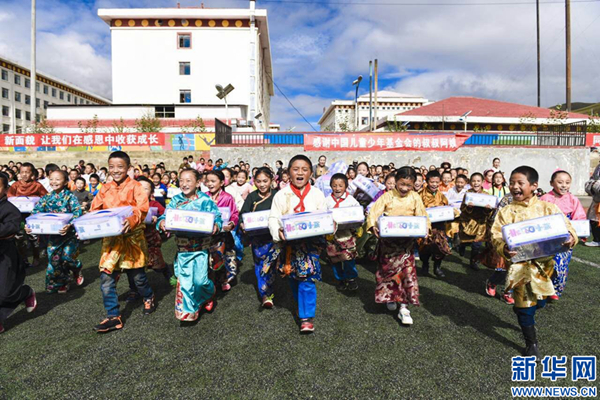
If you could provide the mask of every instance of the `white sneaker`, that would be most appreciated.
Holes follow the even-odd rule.
[[[391,311],[396,311],[397,309],[397,304],[394,302],[390,302],[386,304],[388,310]]]
[[[402,324],[407,325],[411,325],[413,324],[413,320],[410,315],[410,311],[406,308],[401,308],[399,312],[398,316],[401,321]]]
[[[590,247],[600,247],[600,242],[590,241],[589,241],[585,243],[585,246]]]

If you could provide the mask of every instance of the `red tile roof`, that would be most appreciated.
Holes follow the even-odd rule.
[[[397,115],[408,116],[452,116],[459,117],[470,111],[469,117],[491,117],[520,118],[526,115],[537,118],[549,118],[551,111],[550,109],[486,99],[471,97],[451,97],[432,104],[404,112]],[[575,113],[569,113],[568,118],[575,118],[588,119],[590,115]]]

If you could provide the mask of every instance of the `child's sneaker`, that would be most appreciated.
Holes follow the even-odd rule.
[[[144,300],[144,304],[143,315],[149,315],[155,311],[156,309],[155,297],[153,295],[152,297],[146,300]]]
[[[69,289],[69,285],[67,284],[63,286],[58,289],[58,293],[61,294],[65,294],[67,293]]]
[[[141,296],[137,290],[130,290],[128,293],[126,298],[126,302],[133,302],[141,298]]]
[[[273,301],[273,297],[272,295],[270,296],[263,296],[262,299],[262,307],[268,309],[272,309],[274,305]]]
[[[122,319],[120,315],[116,317],[110,317],[105,319],[99,324],[94,327],[94,330],[98,333],[105,333],[110,331],[122,329],[123,325]]]
[[[414,251],[414,257],[415,261],[419,261],[420,259],[420,255],[418,249],[415,248]]]
[[[40,266],[41,265],[41,261],[40,258],[34,258],[32,264],[31,262],[31,267],[36,268]]]
[[[26,311],[29,313],[34,312],[37,307],[37,301],[35,291],[31,288],[31,293],[25,300]]]
[[[510,305],[514,305],[515,303],[512,293],[508,292],[504,292],[502,296],[502,300],[507,304]]]
[[[491,284],[488,279],[487,281],[486,279],[486,294],[491,297],[495,297],[496,295],[496,285]]]
[[[347,291],[348,290],[350,291],[354,291],[358,290],[358,286],[357,282],[353,279],[346,282]]]
[[[172,275],[169,280],[169,282],[172,287],[176,287],[177,285],[177,277],[174,275]]]
[[[210,312],[209,313],[213,311],[215,306],[215,301],[211,299],[212,300],[207,301],[204,305],[204,310],[205,308],[206,312]]]
[[[554,301],[552,302],[560,300],[560,297],[559,296],[555,294],[556,295],[549,296],[549,300]]]
[[[393,302],[388,302],[386,305],[388,310],[391,311],[396,311],[397,309],[397,303]]]
[[[410,311],[405,307],[401,307],[398,316],[401,321],[402,324],[407,325],[411,325],[413,324],[413,320],[410,315]]]
[[[84,282],[84,278],[82,273],[80,272],[82,271],[75,271],[73,272],[75,280],[75,284],[78,286],[82,286],[82,285]]]
[[[228,282],[221,284],[221,289],[223,292],[227,292],[231,290],[231,286]]]
[[[339,281],[338,285],[336,287],[337,290],[340,291],[345,291],[347,289],[347,285],[346,281]]]
[[[314,324],[312,321],[312,319],[303,319],[301,320],[300,331],[302,333],[308,334],[314,332]]]

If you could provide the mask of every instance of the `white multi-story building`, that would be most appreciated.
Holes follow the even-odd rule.
[[[27,126],[31,125],[31,87],[30,70],[16,62],[0,56],[0,87],[1,91],[0,104],[1,109],[0,126],[2,133],[21,133]],[[46,115],[46,111],[50,105],[58,104],[85,105],[95,104],[100,105],[110,104],[109,100],[42,72],[38,71],[36,78],[36,117],[38,121]]]
[[[110,121],[133,121],[147,114],[165,120],[163,126],[177,127],[199,117],[208,122],[207,127],[213,126],[215,118],[229,123],[237,128],[268,131],[270,120],[270,99],[273,94],[271,54],[266,10],[256,9],[254,0],[247,9],[171,8],[127,9],[99,9],[98,14],[111,28],[113,105],[108,107],[92,107],[85,111],[62,106],[51,108],[50,119],[63,121],[70,116],[74,118],[96,116],[101,125],[110,125]],[[218,98],[217,84],[226,89],[229,84],[234,88],[225,98]],[[74,125],[68,121],[60,124]]]
[[[375,107],[374,98],[372,106],[370,106],[369,99],[369,93],[358,97],[356,104],[353,100],[333,100],[330,105],[323,110],[323,114],[318,122],[322,131],[330,131],[334,132],[343,131],[356,131],[367,130],[369,125],[369,113],[374,120],[375,109],[377,109],[377,119],[385,118],[410,110],[417,108],[430,103],[428,100],[420,96],[397,93],[389,91],[378,91],[377,96],[377,107]],[[355,113],[355,109],[358,104],[358,119]]]

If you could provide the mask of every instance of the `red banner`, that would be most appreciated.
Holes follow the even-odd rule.
[[[304,151],[332,150],[341,151],[387,151],[393,150],[436,151],[455,151],[460,147],[470,138],[470,134],[415,134],[403,133],[379,134],[354,133],[350,134],[304,134]]]
[[[165,133],[82,133],[80,134],[10,134],[0,135],[0,147],[42,147],[46,146],[55,147],[90,146],[163,146],[165,143]]]
[[[586,147],[600,147],[600,133],[587,133],[586,138]]]

